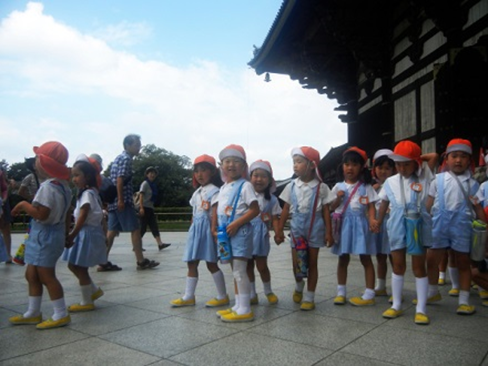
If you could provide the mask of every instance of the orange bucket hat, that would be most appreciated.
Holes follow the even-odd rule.
[[[46,172],[50,177],[52,177],[65,180],[69,180],[70,176],[70,169],[66,165],[68,158],[69,154],[67,148],[59,142],[54,141],[50,141],[43,144],[39,147],[35,146],[33,150],[39,160],[41,166]]]
[[[470,141],[465,139],[457,138],[455,138],[450,141],[447,146],[446,150],[446,154],[448,154],[455,151],[459,151],[464,152],[470,155],[472,155],[472,145]]]
[[[358,154],[363,160],[364,161],[364,165],[366,165],[368,161],[368,157],[365,151],[355,146],[353,146],[344,151],[343,155],[344,155],[349,152],[354,152]]]
[[[198,156],[194,161],[193,165],[195,168],[197,164],[206,163],[212,166],[216,169],[217,169],[216,161],[212,156],[205,154]],[[195,175],[193,175],[192,182],[193,187],[196,188],[198,187],[198,183],[196,180]]]
[[[422,165],[421,154],[421,150],[420,146],[413,142],[408,140],[406,140],[398,143],[395,147],[393,153],[390,157],[393,161],[397,162],[401,162],[416,161],[420,168]]]
[[[292,149],[291,154],[292,157],[296,155],[298,155],[304,157],[308,160],[313,163],[315,170],[317,178],[322,182],[322,178],[320,172],[318,168],[320,161],[320,154],[317,150],[312,147],[307,146],[303,146],[301,147],[297,147]]]
[[[249,169],[250,173],[251,177],[252,176],[252,172],[257,169],[261,169],[266,171],[270,174],[271,178],[271,182],[270,193],[274,193],[276,190],[276,183],[273,177],[273,171],[270,162],[265,160],[258,160],[251,164],[251,165]]]

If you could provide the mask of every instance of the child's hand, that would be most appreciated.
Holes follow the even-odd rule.
[[[24,205],[25,201],[23,201],[19,203],[11,210],[11,215],[13,216],[17,216],[22,212],[24,211]]]
[[[331,247],[334,245],[334,241],[333,237],[331,233],[326,233],[325,240],[326,247],[330,248]]]
[[[283,232],[279,232],[281,233],[275,233],[274,239],[276,244],[279,245],[284,242],[284,236]]]
[[[69,234],[66,238],[65,244],[65,248],[71,248],[74,244],[74,236],[71,234]]]
[[[378,220],[374,219],[373,219],[371,220],[370,221],[370,231],[372,231],[374,233],[378,233],[380,232],[380,228],[381,226]]]
[[[118,211],[123,211],[125,208],[125,204],[123,200],[119,200],[117,204]]]
[[[345,192],[341,190],[337,192],[337,197],[341,199],[344,197],[345,193]]]
[[[227,225],[226,231],[229,237],[234,237],[237,232],[240,226],[236,225],[234,220],[234,222],[231,223]]]

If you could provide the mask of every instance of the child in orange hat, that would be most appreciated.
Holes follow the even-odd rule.
[[[318,256],[320,248],[333,244],[330,216],[329,203],[335,198],[328,187],[323,183],[318,167],[320,160],[319,152],[311,147],[303,146],[292,150],[291,154],[293,159],[293,169],[297,178],[286,186],[280,196],[285,203],[281,214],[279,231],[276,235],[276,242],[280,244],[284,239],[283,228],[291,213],[291,228],[290,232],[293,263],[296,284],[293,296],[294,303],[301,303],[300,309],[306,311],[315,309],[315,294],[318,278]],[[308,250],[308,271],[305,267],[306,273],[299,271],[297,250]],[[305,286],[304,277],[308,277],[307,286],[307,291],[304,296],[303,291]]]
[[[70,177],[70,171],[66,164],[68,157],[68,150],[59,142],[51,141],[33,149],[36,156],[35,167],[40,179],[45,179],[33,199],[32,204],[26,201],[21,202],[15,206],[11,213],[15,216],[23,212],[33,218],[31,232],[26,242],[25,255],[25,260],[27,264],[26,275],[29,287],[29,303],[27,313],[10,317],[9,322],[15,325],[36,324],[37,329],[46,329],[60,327],[69,324],[71,320],[66,307],[62,285],[56,277],[55,270],[56,262],[64,251],[67,227],[70,221],[68,215],[71,199],[71,192],[67,182]],[[54,308],[54,314],[48,320],[42,321],[41,306],[43,286],[46,286]]]
[[[412,268],[416,279],[417,301],[415,324],[427,325],[431,322],[426,313],[426,309],[428,290],[428,281],[425,263],[425,254],[424,247],[430,246],[431,238],[431,218],[426,209],[425,203],[427,199],[429,186],[434,176],[433,172],[438,160],[438,155],[434,153],[422,155],[420,147],[415,143],[409,140],[400,142],[395,146],[394,153],[389,157],[395,162],[397,174],[387,179],[384,184],[379,196],[382,201],[380,207],[377,221],[374,225],[376,231],[379,231],[388,209],[390,207],[390,215],[386,225],[390,244],[392,263],[392,292],[393,302],[392,307],[383,313],[384,318],[392,319],[401,315],[402,296],[406,266],[407,243],[417,243],[416,252],[410,251],[412,255]],[[422,238],[422,241],[410,240],[407,224],[416,229],[414,238]]]
[[[480,195],[476,196],[480,186],[472,176],[470,168],[473,162],[472,157],[472,146],[470,141],[458,138],[450,141],[447,146],[445,163],[447,171],[437,175],[430,187],[428,199],[426,203],[427,209],[433,216],[432,245],[427,254],[427,260],[429,280],[429,297],[435,296],[440,297],[437,287],[439,273],[438,269],[439,263],[445,255],[447,247],[451,250],[459,277],[459,296],[457,313],[463,315],[472,315],[475,311],[475,307],[469,304],[469,295],[471,284],[470,252],[471,248],[472,222],[476,218],[485,221],[485,215],[480,202],[484,198]]]
[[[198,268],[200,260],[204,260],[208,269],[212,275],[217,291],[217,296],[206,302],[206,307],[215,307],[229,305],[229,298],[226,289],[224,276],[217,263],[218,262],[217,247],[212,235],[211,224],[212,210],[216,206],[219,189],[222,184],[217,168],[215,159],[211,156],[203,154],[195,159],[193,167],[193,185],[196,190],[189,201],[193,209],[192,223],[188,235],[183,261],[187,262],[188,270],[185,291],[182,297],[177,299],[171,300],[172,307],[195,306],[195,292],[198,281]]]

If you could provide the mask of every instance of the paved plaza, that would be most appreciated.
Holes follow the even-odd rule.
[[[106,292],[96,303],[97,309],[93,312],[72,314],[72,323],[67,327],[42,331],[36,330],[34,326],[12,326],[7,322],[10,316],[26,310],[27,290],[23,267],[0,263],[0,365],[166,365],[362,365],[488,365],[488,308],[482,307],[479,297],[473,293],[472,302],[477,306],[477,314],[465,317],[456,315],[457,299],[448,296],[449,285],[442,288],[443,302],[428,307],[432,325],[420,326],[413,323],[415,308],[411,303],[414,296],[414,277],[408,272],[405,283],[405,314],[396,320],[384,320],[380,314],[389,307],[386,297],[377,298],[376,306],[357,308],[350,305],[336,306],[332,303],[336,287],[336,257],[326,249],[321,251],[319,259],[320,276],[316,296],[316,310],[309,312],[299,311],[299,305],[292,302],[294,283],[290,266],[290,250],[287,245],[273,246],[269,259],[273,289],[280,299],[278,305],[268,305],[258,276],[257,287],[260,303],[253,307],[256,318],[254,322],[235,324],[224,323],[215,316],[215,309],[205,308],[204,303],[215,295],[215,287],[204,263],[200,264],[200,278],[197,289],[196,307],[170,308],[169,301],[181,296],[185,286],[186,264],[181,261],[187,233],[162,233],[163,241],[174,244],[160,253],[151,237],[145,237],[146,257],[162,262],[155,270],[137,271],[128,233],[116,239],[110,260],[122,267],[123,271],[98,273],[93,268],[92,277]],[[67,305],[79,301],[81,295],[75,278],[68,270],[65,262],[59,261],[57,269],[58,277],[64,286]],[[364,287],[363,271],[358,258],[351,259],[348,283],[348,297],[359,295]],[[42,309],[45,318],[53,313],[50,300],[45,293]],[[231,270],[228,265],[223,265],[229,292],[233,298]],[[22,239],[23,235],[13,234],[14,253]]]

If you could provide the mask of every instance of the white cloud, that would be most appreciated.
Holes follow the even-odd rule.
[[[150,26],[144,22],[138,23],[132,23],[125,21],[123,21],[117,24],[110,25],[97,29],[93,34],[94,37],[101,39],[110,44],[116,45],[129,46],[139,43],[150,36],[152,34],[152,30]]]
[[[27,110],[21,115],[5,112],[5,108],[0,108],[0,128],[20,140],[9,142],[6,159],[11,163],[21,161],[23,157],[31,155],[31,147],[50,139],[57,139],[66,144],[73,158],[80,153],[99,152],[109,162],[122,150],[122,137],[131,132],[142,134],[143,143],[151,143],[175,153],[193,158],[204,152],[217,156],[220,149],[231,143],[239,143],[247,149],[249,162],[260,158],[272,161],[276,178],[285,178],[292,173],[289,152],[293,146],[306,145],[314,146],[324,155],[333,146],[338,146],[346,141],[346,129],[332,110],[335,104],[314,91],[306,90],[286,76],[272,75],[271,83],[266,83],[250,69],[233,71],[224,69],[215,62],[200,60],[185,68],[177,68],[160,61],[144,61],[131,54],[112,49],[104,39],[85,34],[44,14],[42,4],[30,2],[25,11],[14,12],[2,21],[0,28],[0,81],[5,80],[0,87],[0,96],[6,96],[20,105],[33,106],[38,113],[29,115]],[[132,39],[131,27],[121,27],[125,39]],[[25,138],[20,138],[27,131],[31,133]]]

